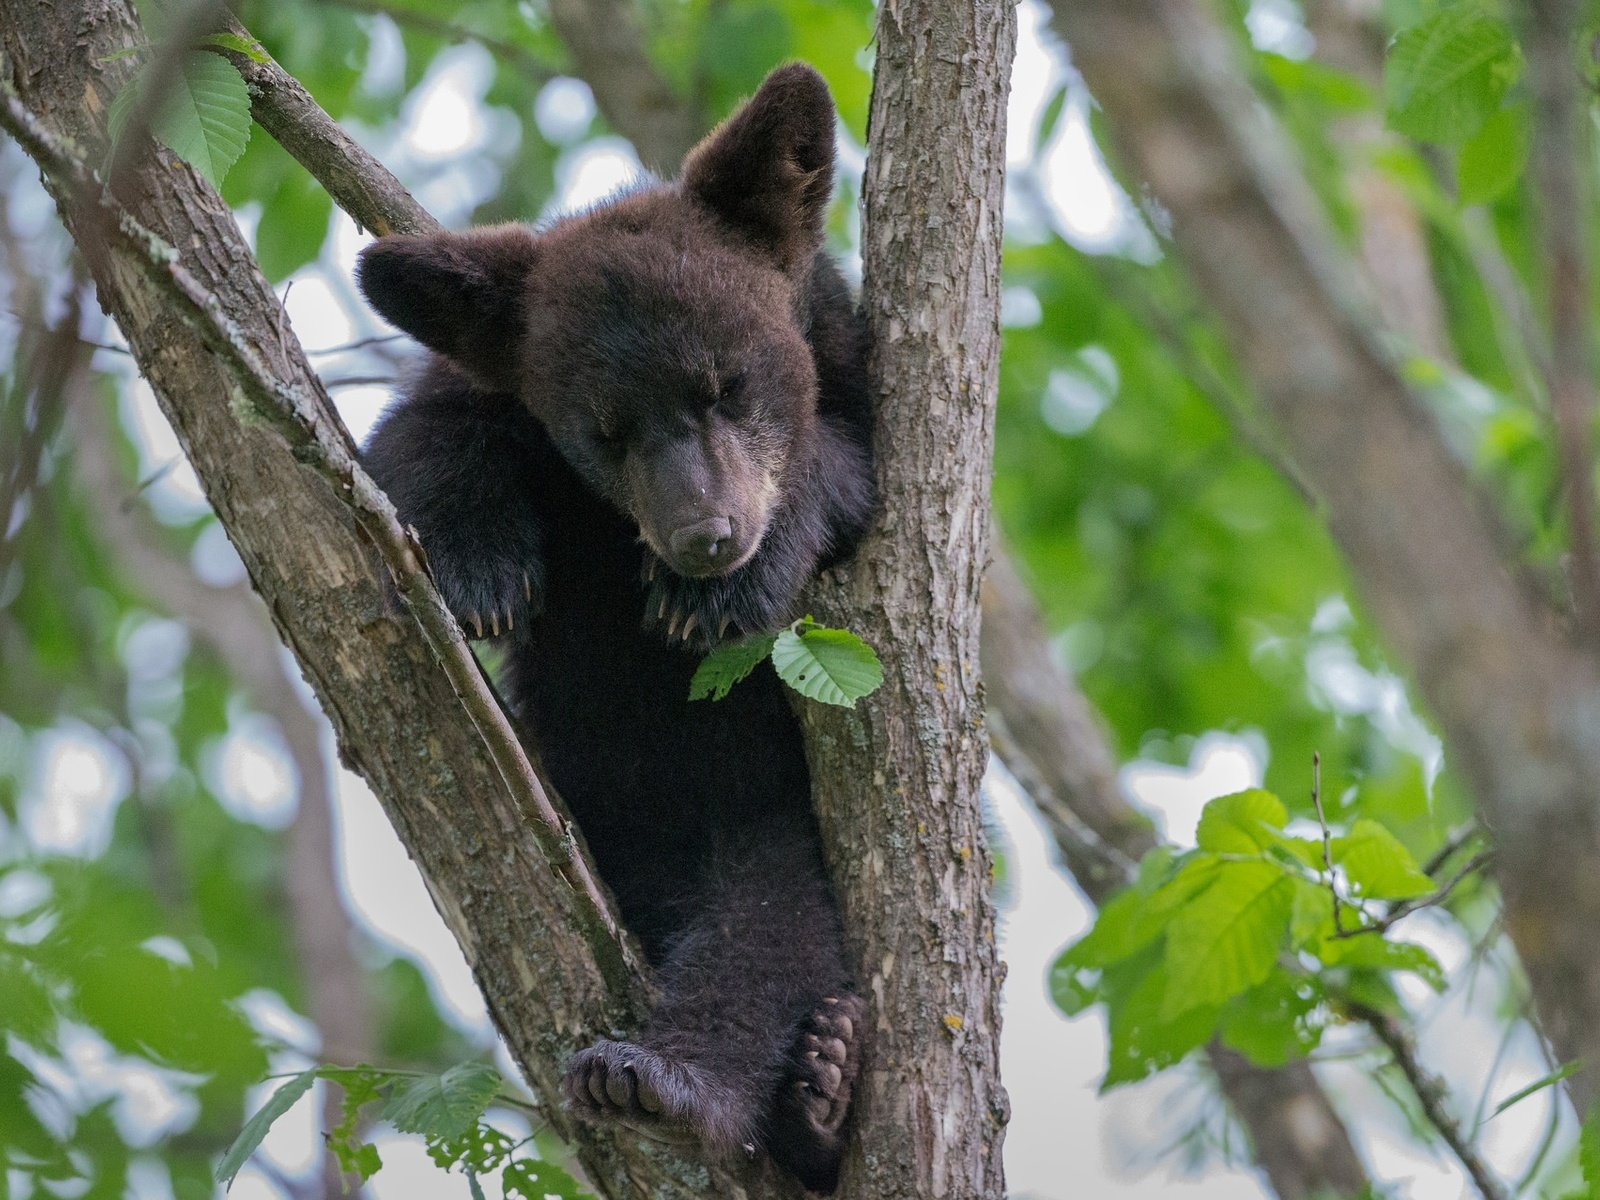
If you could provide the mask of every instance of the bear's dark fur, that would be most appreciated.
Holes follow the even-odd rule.
[[[460,234],[383,238],[363,253],[359,283],[376,310],[435,352],[406,396],[386,413],[364,453],[367,466],[420,536],[442,595],[471,634],[499,636],[506,652],[503,690],[586,837],[600,872],[659,972],[662,1001],[634,1042],[599,1041],[573,1058],[566,1081],[569,1100],[589,1117],[623,1122],[659,1136],[696,1136],[716,1152],[761,1147],[814,1190],[834,1187],[865,1012],[851,985],[814,817],[799,732],[780,683],[766,665],[721,702],[687,700],[699,648],[794,621],[799,591],[821,568],[850,552],[874,510],[863,328],[843,280],[821,247],[834,155],[834,110],[824,82],[807,66],[777,69],[755,96],[690,155],[679,182],[639,189],[538,232],[512,225]]]

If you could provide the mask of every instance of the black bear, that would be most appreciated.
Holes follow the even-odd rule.
[[[661,1002],[633,1042],[600,1040],[574,1057],[566,1076],[567,1097],[582,1113],[670,1138],[694,1136],[719,1153],[761,1148],[813,1190],[835,1187],[865,1012],[845,961],[838,912],[827,880],[798,727],[777,677],[765,666],[721,702],[687,700],[699,652],[729,637],[777,629],[797,618],[797,594],[816,572],[852,551],[874,510],[864,330],[844,279],[821,247],[834,165],[834,109],[824,81],[797,63],[775,70],[751,99],[689,155],[678,182],[641,187],[539,231],[520,226],[376,241],[361,256],[359,285],[378,312],[433,351],[407,394],[387,411],[365,450],[365,464],[419,536],[443,597],[471,635],[497,637],[505,649],[502,691],[580,827],[625,919],[660,972]]]

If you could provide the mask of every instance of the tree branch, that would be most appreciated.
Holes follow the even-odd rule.
[[[292,75],[283,70],[275,61],[259,62],[249,56],[229,51],[226,56],[238,68],[250,89],[253,118],[319,182],[361,227],[380,236],[392,233],[415,234],[434,232],[442,228],[385,167],[330,118]],[[229,18],[228,31],[255,42],[237,20]]]
[[[1448,1093],[1443,1081],[1423,1067],[1418,1057],[1416,1043],[1404,1024],[1388,1013],[1358,1002],[1347,1001],[1345,1006],[1351,1014],[1370,1027],[1389,1050],[1396,1065],[1417,1097],[1427,1120],[1436,1129],[1458,1159],[1484,1200],[1508,1200],[1509,1192],[1483,1161],[1463,1129],[1446,1104]]]
[[[599,109],[611,125],[633,144],[646,166],[664,176],[670,176],[704,131],[704,116],[679,99],[646,54],[637,11],[631,0],[549,0],[549,18],[571,54],[578,74],[589,83]]]
[[[1592,736],[1592,714],[1600,710],[1600,678],[1594,660],[1563,636],[1555,609],[1510,552],[1499,521],[1446,446],[1433,419],[1385,353],[1372,317],[1281,136],[1260,111],[1226,36],[1192,0],[1053,0],[1055,15],[1124,155],[1172,214],[1174,240],[1227,328],[1236,351],[1307,479],[1327,503],[1332,530],[1390,647],[1410,666],[1494,832],[1510,930],[1535,989],[1541,1019],[1561,1058],[1600,1062],[1600,964],[1592,952],[1592,930],[1600,924],[1600,889],[1591,866],[1600,852],[1600,811],[1591,782],[1600,775],[1600,742]],[[1580,1105],[1595,1094],[1600,1068],[1567,1081]]]

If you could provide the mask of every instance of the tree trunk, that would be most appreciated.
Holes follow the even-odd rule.
[[[885,517],[848,567],[812,590],[813,612],[825,623],[850,627],[878,649],[886,668],[883,690],[853,711],[803,707],[814,786],[856,960],[875,1009],[866,1085],[858,1099],[861,1134],[846,1175],[859,1195],[878,1197],[1001,1197],[1004,1191],[1000,1146],[1009,1108],[998,1078],[999,982],[989,890],[991,862],[982,831],[978,790],[987,755],[978,655],[978,598],[989,547],[989,482],[997,370],[1006,101],[1015,37],[1015,13],[1007,2],[954,5],[918,0],[880,7],[865,189],[863,305],[869,322],[879,405],[876,436]]]

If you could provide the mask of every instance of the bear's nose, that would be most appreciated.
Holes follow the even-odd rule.
[[[674,531],[669,538],[669,546],[674,556],[709,564],[715,560],[719,552],[720,544],[732,537],[731,521],[725,517],[712,517],[682,527]]]

